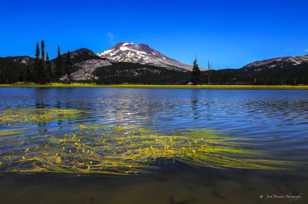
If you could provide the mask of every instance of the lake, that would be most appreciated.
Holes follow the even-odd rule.
[[[168,204],[213,203],[308,203],[308,198],[308,90],[248,90],[200,89],[149,89],[109,88],[0,88],[0,195],[3,203],[164,203]]]

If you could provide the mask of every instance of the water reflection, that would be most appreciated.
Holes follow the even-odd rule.
[[[199,102],[199,95],[200,90],[196,89],[197,90],[192,90],[191,104],[193,116],[193,119],[196,120],[200,118],[201,111],[198,109],[200,109],[199,106],[200,105]]]
[[[35,92],[35,107],[37,110],[46,108],[45,100],[46,98],[46,92],[41,89],[36,89]],[[43,121],[38,121],[37,124],[37,130],[39,135],[44,135],[47,133],[48,125],[47,127],[47,122]],[[39,111],[36,111],[36,114],[40,114]]]

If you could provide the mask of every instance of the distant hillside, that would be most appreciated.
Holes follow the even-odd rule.
[[[208,81],[212,83],[223,84],[308,84],[308,56],[290,57],[283,57],[270,59],[261,61],[257,61],[249,64],[240,69],[227,69],[207,72],[203,72],[201,77],[203,82]]]
[[[34,59],[30,57],[26,56],[22,56],[18,57],[10,57],[0,58],[0,83],[12,83],[20,81],[25,81],[29,80],[25,77],[29,74],[29,67],[33,65],[34,61]]]
[[[48,61],[43,65],[37,59],[25,56],[19,57],[10,57],[0,58],[0,83],[33,82],[52,82],[56,81],[69,82],[93,82],[103,84],[116,84],[129,83],[152,84],[185,84],[191,81],[191,66],[183,64],[166,56],[144,44],[137,44],[121,43],[110,50],[97,54],[88,49],[81,49],[61,55],[58,58]],[[300,56],[296,57],[285,57],[253,62],[239,69],[226,69],[220,70],[202,71],[200,75],[200,83],[205,84],[209,83],[214,84],[308,84],[308,56]]]

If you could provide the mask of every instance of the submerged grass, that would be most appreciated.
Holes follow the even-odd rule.
[[[0,137],[12,136],[20,134],[22,132],[19,130],[0,130]]]
[[[71,119],[79,117],[83,112],[79,110],[73,109],[50,108],[17,108],[15,109],[7,109],[1,112],[0,113],[0,124],[24,123],[31,123],[48,122],[58,120]]]
[[[122,84],[108,85],[104,85],[92,83],[53,83],[45,84],[25,83],[17,83],[13,84],[0,84],[0,87],[18,87],[41,88],[51,88],[56,87],[54,88],[69,87],[83,87],[106,88],[161,88],[192,89],[308,89],[308,85],[157,85],[135,84]]]
[[[122,175],[140,173],[148,171],[154,166],[156,161],[160,159],[174,160],[175,159],[188,164],[218,168],[262,169],[267,170],[281,169],[287,167],[289,164],[283,161],[278,161],[259,159],[264,153],[257,151],[248,149],[241,146],[241,141],[215,132],[204,129],[198,130],[188,130],[183,132],[171,134],[163,134],[146,129],[133,126],[103,126],[82,124],[75,133],[69,133],[62,136],[49,136],[47,141],[36,146],[8,154],[1,155],[1,163],[0,170],[8,172],[17,172],[38,173],[45,172],[89,174],[93,173],[104,174],[118,174]]]

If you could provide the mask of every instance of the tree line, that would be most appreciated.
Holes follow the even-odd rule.
[[[45,41],[43,39],[40,43],[38,42],[36,43],[35,56],[34,63],[30,63],[27,67],[21,78],[26,82],[33,82],[41,84],[49,83],[54,81],[58,81],[62,76],[67,76],[68,81],[70,81],[70,77],[72,69],[71,56],[70,50],[63,56],[61,52],[60,46],[57,46],[57,58],[52,61],[50,61],[49,55],[46,49]]]

